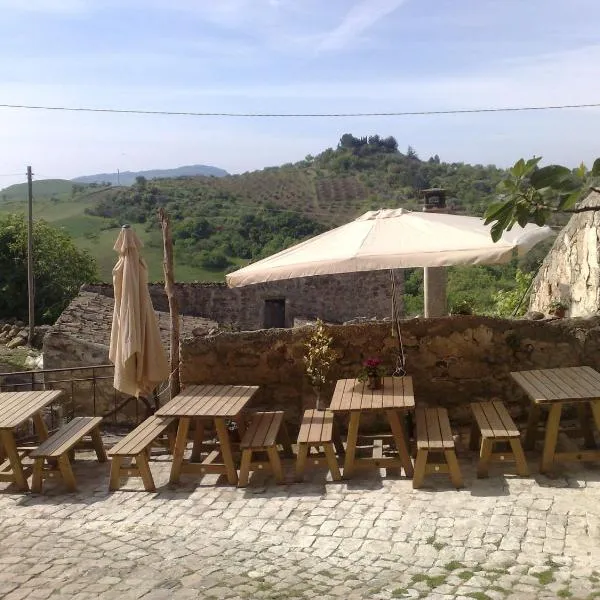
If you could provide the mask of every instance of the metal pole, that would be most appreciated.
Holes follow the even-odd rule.
[[[34,281],[33,258],[33,206],[32,177],[32,170],[30,165],[27,168],[28,192],[28,240],[27,259],[28,281],[28,344],[31,345],[33,341],[35,320],[34,319]]]

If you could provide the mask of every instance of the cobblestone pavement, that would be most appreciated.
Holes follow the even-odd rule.
[[[108,467],[86,458],[75,465],[80,490],[73,494],[62,493],[58,483],[48,481],[44,495],[23,494],[0,482],[0,597],[7,600],[56,598],[183,599],[290,599],[491,598],[600,598],[600,469],[571,466],[554,480],[538,475],[523,479],[493,472],[488,480],[476,480],[473,465],[461,458],[466,489],[453,490],[443,475],[428,478],[429,487],[415,492],[405,478],[381,478],[376,471],[344,483],[325,482],[324,471],[313,470],[305,483],[278,486],[260,472],[246,489],[230,488],[209,475],[202,480],[184,477],[180,486],[168,486],[168,461],[151,463],[159,491],[147,494],[134,478],[120,492],[107,493]]]

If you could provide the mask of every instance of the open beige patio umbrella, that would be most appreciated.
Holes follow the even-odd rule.
[[[510,261],[514,254],[523,255],[540,241],[552,235],[551,228],[528,224],[523,228],[517,225],[510,231],[505,231],[498,242],[493,242],[490,233],[490,225],[485,225],[483,219],[476,217],[427,212],[414,212],[399,208],[367,212],[353,221],[319,235],[229,274],[226,278],[229,286],[233,287],[291,278],[351,272],[418,267],[441,267],[454,265],[498,264]]]
[[[147,266],[139,252],[143,245],[133,230],[127,225],[122,227],[113,249],[120,255],[113,271],[114,299],[114,309],[109,354],[109,359],[115,364],[114,387],[120,391],[131,396],[149,396],[157,385],[169,377],[169,368],[166,355],[161,343],[160,333],[148,289],[148,275]]]

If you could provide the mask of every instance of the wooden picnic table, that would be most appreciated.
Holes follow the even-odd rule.
[[[550,472],[555,461],[567,461],[600,460],[600,451],[596,449],[586,405],[590,406],[596,427],[600,430],[600,373],[588,366],[563,368],[511,372],[511,377],[525,392],[532,402],[528,420],[525,444],[525,449],[532,449],[535,443],[542,407],[549,407],[545,428],[544,444],[540,470],[543,473]],[[574,452],[556,452],[560,421],[563,405],[576,405],[586,446],[591,449]]]
[[[42,409],[52,403],[62,394],[62,390],[39,391],[0,392],[0,444],[3,448],[6,459],[0,465],[0,481],[14,482],[20,490],[25,491],[29,489],[27,478],[28,472],[32,469],[24,467],[22,460],[27,454],[23,451],[19,451],[13,430],[32,417],[37,436],[40,441],[47,439],[48,432],[41,413]]]
[[[349,413],[350,417],[348,429],[346,453],[344,464],[344,478],[351,477],[355,469],[364,465],[387,467],[403,467],[406,477],[413,478],[413,466],[409,453],[405,430],[404,415],[415,407],[412,376],[403,377],[384,377],[382,389],[376,390],[369,389],[366,384],[355,379],[342,379],[337,381],[329,409],[336,414]],[[395,446],[395,456],[381,456],[357,459],[356,454],[361,413],[382,412],[386,417],[391,429]]]
[[[239,429],[243,427],[239,416],[257,390],[259,386],[205,385],[190,385],[155,413],[160,416],[178,417],[179,421],[170,478],[170,483],[178,483],[181,473],[207,474],[212,473],[222,473],[226,475],[229,483],[233,485],[237,484],[238,479],[236,467],[233,456],[231,441],[226,420],[237,420]],[[205,424],[208,420],[214,422],[219,444],[219,450],[211,452],[204,460],[200,461]],[[184,461],[184,454],[186,449],[189,429],[192,418],[195,422],[194,442],[190,461]],[[220,454],[223,463],[215,463]]]

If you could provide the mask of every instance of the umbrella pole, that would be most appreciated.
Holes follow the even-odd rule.
[[[170,391],[170,398],[176,396],[180,391],[179,364],[179,348],[180,330],[178,301],[175,290],[173,262],[173,245],[169,217],[161,206],[158,211],[159,219],[163,235],[163,245],[164,251],[163,262],[163,266],[165,281],[165,290],[168,298],[171,322],[170,335],[170,375],[169,379]]]

